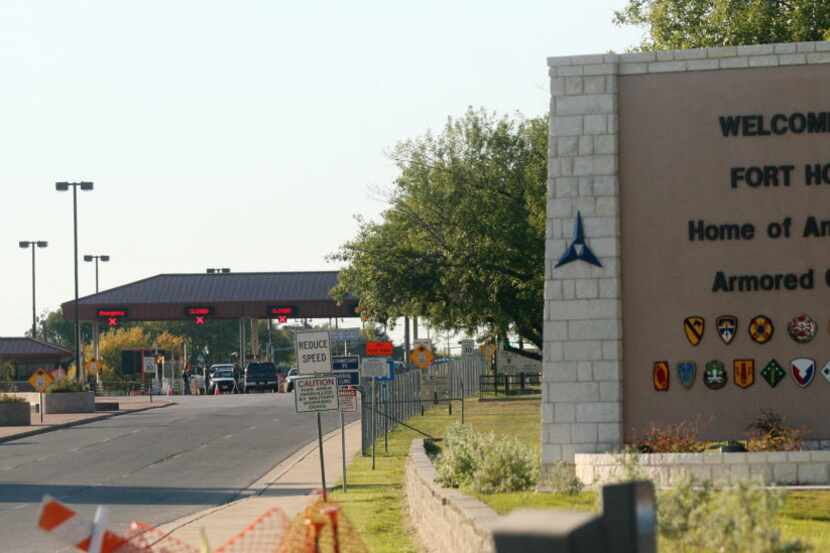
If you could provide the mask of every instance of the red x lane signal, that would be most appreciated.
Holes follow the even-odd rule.
[[[115,328],[119,326],[122,320],[128,316],[128,313],[126,309],[118,308],[102,308],[97,310],[96,315],[101,320],[105,320],[108,327],[111,328]]]
[[[286,323],[289,316],[290,317],[296,317],[296,309],[292,306],[273,306],[269,308],[269,314],[272,318],[276,318],[279,323]]]
[[[213,313],[213,307],[187,307],[185,311],[187,315],[193,317],[194,321],[197,326],[203,326],[206,324],[206,320],[207,316]]]

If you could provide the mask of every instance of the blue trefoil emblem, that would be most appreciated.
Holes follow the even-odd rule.
[[[598,267],[602,267],[601,263],[585,241],[585,233],[581,215],[578,211],[576,221],[573,241],[559,259],[555,267],[556,268],[578,260],[581,260]]]

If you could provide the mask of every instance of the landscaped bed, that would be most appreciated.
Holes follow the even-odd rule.
[[[389,453],[384,452],[382,435],[377,443],[377,470],[371,471],[371,458],[358,458],[348,467],[349,493],[339,491],[333,494],[335,500],[341,503],[346,514],[357,528],[372,552],[413,552],[417,550],[406,511],[406,499],[403,492],[404,467],[412,440],[424,436],[405,428],[399,428],[389,435]],[[514,436],[538,454],[540,425],[539,401],[481,402],[472,400],[465,404],[465,423],[478,432],[493,432],[497,435]],[[783,491],[783,506],[779,513],[778,520],[784,539],[800,539],[813,546],[815,551],[830,551],[830,490]],[[590,489],[572,495],[531,491],[491,494],[470,493],[502,515],[518,508],[549,508],[599,511],[597,494]],[[459,422],[458,409],[450,417],[445,407],[428,410],[425,415],[411,418],[409,424],[433,436],[442,437],[451,424]],[[683,552],[678,542],[660,537],[660,553]]]

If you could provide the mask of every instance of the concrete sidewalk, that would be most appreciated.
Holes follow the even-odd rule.
[[[313,443],[307,445],[274,468],[250,488],[256,495],[194,514],[161,526],[160,530],[180,541],[196,547],[201,545],[201,528],[205,529],[210,545],[214,550],[247,527],[260,515],[272,508],[279,507],[290,520],[304,509],[315,497],[314,492],[321,488],[319,458],[316,438]],[[337,430],[324,436],[324,452],[327,487],[333,488],[342,478],[341,432]],[[361,443],[360,420],[346,426],[346,459],[347,465],[360,451]]]
[[[96,402],[119,402],[119,411],[69,414],[48,414],[44,415],[42,424],[39,414],[32,414],[32,424],[28,426],[8,426],[0,427],[0,443],[52,431],[97,421],[129,413],[164,407],[175,404],[164,396],[154,397],[152,402],[145,396],[96,396]]]

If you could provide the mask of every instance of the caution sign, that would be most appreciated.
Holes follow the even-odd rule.
[[[298,370],[299,374],[330,373],[332,370],[330,347],[330,337],[328,331],[310,331],[296,333],[296,350]]]
[[[54,380],[52,376],[42,368],[38,368],[28,380],[36,392],[43,392]]]
[[[296,412],[300,413],[311,412],[338,411],[339,407],[339,398],[337,380],[335,376],[328,376],[322,375],[299,378],[294,381],[295,401]]]

